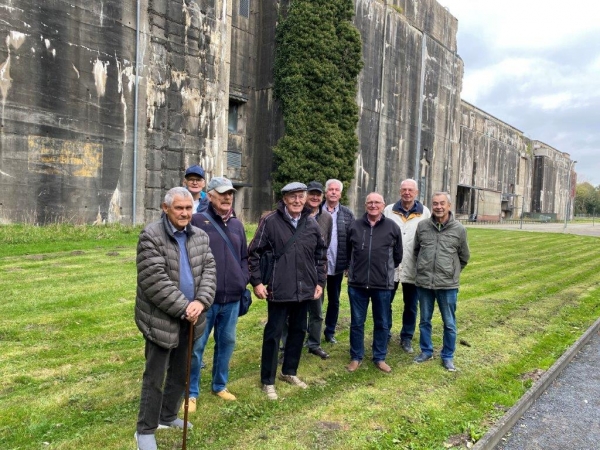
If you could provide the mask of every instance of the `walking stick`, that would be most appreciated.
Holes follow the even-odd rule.
[[[186,378],[186,385],[184,403],[184,414],[183,435],[182,450],[186,450],[187,436],[188,412],[189,405],[190,383],[191,364],[192,356],[193,339],[194,331],[194,326],[191,322],[189,326],[188,339],[187,359]]]

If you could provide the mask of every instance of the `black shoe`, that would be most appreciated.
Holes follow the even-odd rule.
[[[406,339],[401,341],[401,346],[402,348],[405,352],[410,354],[414,352],[411,344],[411,340]]]
[[[424,353],[420,353],[417,357],[415,357],[413,361],[416,363],[422,363],[431,360],[433,357],[433,355],[429,355]]]
[[[308,352],[319,357],[324,360],[329,358],[329,354],[322,349],[321,347],[316,347],[318,348],[310,348],[309,347]]]
[[[337,344],[338,342],[334,336],[330,336],[328,337],[326,336],[325,338],[326,342],[333,344]]]

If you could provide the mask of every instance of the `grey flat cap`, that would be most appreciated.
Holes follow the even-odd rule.
[[[293,182],[288,184],[281,189],[281,193],[285,195],[285,194],[293,192],[302,191],[307,191],[307,187],[305,184],[298,182]]]
[[[222,194],[226,192],[232,191],[236,191],[232,184],[230,180],[224,177],[212,177],[207,187],[207,191],[209,192],[213,190],[217,191],[217,192]]]

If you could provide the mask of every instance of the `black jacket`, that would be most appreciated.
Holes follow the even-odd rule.
[[[341,273],[348,269],[350,259],[347,252],[347,238],[350,227],[355,219],[354,215],[349,208],[340,204],[337,216],[337,253],[335,269],[335,274]],[[325,200],[321,205],[322,210],[325,204]]]
[[[355,220],[350,228],[347,245],[350,262],[348,277],[348,285],[362,288],[383,289],[394,289],[394,270],[401,263],[403,254],[401,233],[399,228],[393,221],[383,216],[372,228],[365,213],[361,218]]]
[[[217,277],[217,284],[214,302],[221,304],[239,301],[246,288],[249,278],[248,264],[247,241],[243,225],[234,215],[224,224],[222,219],[215,211],[210,202],[204,213],[194,213],[191,224],[207,232],[210,240],[209,244],[216,263]],[[235,258],[226,242],[204,214],[209,215],[229,238],[236,252],[237,258]]]
[[[316,221],[313,217],[309,217],[311,212],[310,208],[305,207],[301,214],[299,227],[303,220],[307,222],[291,247],[275,263],[271,279],[268,285],[268,300],[277,302],[313,300],[317,284],[324,287],[327,273],[326,263],[327,259],[326,254],[327,248],[322,237],[320,228]],[[285,212],[285,204],[280,201],[276,210],[262,218],[248,249],[249,257],[250,283],[254,286],[261,284],[260,257],[266,250],[271,250],[276,254],[282,250],[287,242],[293,235],[296,230]]]

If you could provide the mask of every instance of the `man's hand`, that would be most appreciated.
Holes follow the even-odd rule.
[[[188,304],[186,311],[186,319],[193,324],[195,324],[198,318],[204,309],[204,305],[198,300],[194,300]]]
[[[255,294],[257,298],[262,299],[266,299],[267,297],[267,289],[262,283],[258,285],[253,287],[254,294]]]
[[[314,300],[320,299],[320,298],[323,292],[323,288],[321,286],[317,285],[315,289]]]

